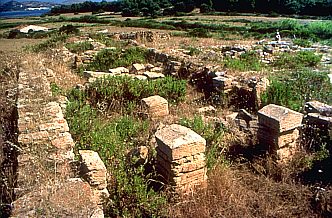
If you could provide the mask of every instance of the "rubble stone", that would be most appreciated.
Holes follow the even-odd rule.
[[[129,70],[127,68],[123,67],[116,67],[118,68],[109,69],[109,72],[113,74],[116,74],[129,73]]]
[[[141,71],[145,70],[145,65],[143,64],[134,64],[133,63],[132,68],[133,73],[137,73]]]
[[[155,72],[147,72],[149,71],[143,73],[143,76],[144,74],[147,78],[152,80],[153,79],[164,78],[165,76],[164,74]]]
[[[163,117],[168,115],[169,113],[168,105],[168,101],[160,96],[156,95],[157,96],[152,96],[145,98],[142,99],[142,106],[144,111],[147,115],[148,117],[153,118]]]
[[[332,116],[332,106],[316,101],[309,101],[311,102],[306,102],[305,107],[306,108],[304,108],[307,113],[318,113],[324,116]]]

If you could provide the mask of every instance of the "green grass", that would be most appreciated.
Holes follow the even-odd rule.
[[[221,126],[217,127],[209,123],[204,123],[202,116],[195,115],[194,117],[190,118],[181,118],[179,124],[187,127],[191,129],[200,135],[205,139],[206,139],[207,144],[206,155],[206,161],[208,169],[212,169],[220,160],[220,158],[222,158],[221,152],[224,146],[222,145],[221,140],[226,129]],[[224,162],[226,162],[225,159]]]
[[[76,142],[75,150],[84,149],[90,149],[96,151],[100,155],[112,177],[112,186],[109,190],[111,195],[109,203],[106,206],[106,216],[115,217],[145,217],[160,216],[164,211],[166,199],[162,193],[155,192],[150,186],[150,179],[154,175],[154,171],[146,173],[143,165],[137,166],[134,160],[129,159],[127,154],[129,150],[139,145],[144,145],[148,141],[149,121],[145,121],[131,116],[123,115],[107,119],[98,113],[96,109],[86,103],[88,95],[80,90],[72,90],[69,96],[69,101],[66,111],[66,115],[70,130]]]
[[[312,100],[317,100],[328,104],[332,104],[332,86],[330,82],[326,72],[314,72],[310,70],[306,70],[302,71],[294,72],[289,73],[285,72],[280,76],[276,76],[271,78],[271,83],[266,92],[262,96],[262,101],[264,105],[271,104],[271,103],[281,105],[292,109],[298,111],[302,111],[305,102]]]
[[[96,81],[90,85],[87,91],[90,98],[91,103],[95,105],[99,102],[106,102],[110,109],[116,110],[120,108],[124,108],[130,113],[140,102],[142,98],[148,97],[154,95],[159,95],[165,98],[170,102],[176,103],[184,100],[186,93],[186,80],[178,80],[174,78],[170,77],[166,77],[162,79],[148,81],[144,80],[139,80],[128,77],[109,77],[104,79],[100,79]]]
[[[265,64],[261,63],[260,59],[257,53],[253,52],[248,52],[239,56],[239,58],[234,58],[226,57],[223,61],[222,63],[224,67],[229,69],[241,71],[260,71],[264,66],[265,68]]]
[[[87,67],[88,70],[101,71],[107,71],[112,68],[120,67],[121,66],[125,67],[129,66],[134,63],[146,63],[147,61],[147,50],[139,47],[131,47],[123,51],[119,48],[113,49],[104,49],[99,52],[98,52],[93,61]]]
[[[284,68],[293,69],[299,69],[307,67],[314,67],[318,65],[320,61],[322,56],[320,55],[316,55],[314,52],[310,51],[301,51],[294,54],[287,53],[283,53],[279,54],[279,57],[273,62],[273,66],[279,68],[286,69]]]
[[[41,43],[27,48],[27,49],[32,51],[34,52],[38,52],[47,51],[49,49],[54,48],[65,42],[68,37],[68,35],[64,34],[60,35],[54,35],[49,38],[49,39],[44,42]]]
[[[71,43],[67,43],[65,46],[70,52],[75,53],[82,53],[88,50],[93,50],[94,47],[93,46],[91,43],[92,42],[85,41],[83,42]]]

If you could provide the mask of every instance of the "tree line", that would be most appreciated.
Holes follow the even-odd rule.
[[[244,13],[293,14],[303,15],[324,16],[332,16],[332,0],[179,0],[120,0],[116,1],[110,2],[105,1],[99,2],[94,2],[88,1],[83,3],[68,5],[63,5],[51,9],[51,14],[81,12],[122,12],[123,16],[156,16],[173,15],[179,13],[186,13],[191,12],[194,8],[199,8],[201,12],[205,13],[212,12],[239,12]]]

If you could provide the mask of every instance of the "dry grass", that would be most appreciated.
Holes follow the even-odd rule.
[[[25,38],[19,39],[6,39],[0,38],[0,51],[7,52],[16,52],[21,51],[25,48],[23,47],[34,45],[40,43],[46,39],[29,39]]]
[[[17,140],[15,133],[16,125],[16,113],[15,113],[17,77],[19,66],[20,59],[16,53],[10,54],[0,52],[0,125],[0,194],[0,211],[1,211],[3,204],[7,204],[11,202],[14,198],[14,190],[16,167],[16,152],[11,145],[16,144]]]
[[[84,84],[86,81],[78,75],[72,72],[70,68],[70,63],[66,63],[62,61],[58,61],[60,60],[58,59],[62,57],[54,57],[49,54],[46,53],[40,56],[43,61],[44,66],[52,70],[54,74],[54,76],[53,77],[49,77],[49,82],[53,82],[57,84],[57,85],[65,90],[68,90],[74,87],[78,84]]]
[[[184,197],[180,202],[169,208],[170,212],[170,217],[317,217],[311,208],[311,204],[312,194],[309,188],[300,185],[280,183],[274,181],[267,177],[255,175],[247,170],[243,169],[242,170],[225,168],[215,168],[209,174],[209,181],[207,190],[198,192],[192,196]]]

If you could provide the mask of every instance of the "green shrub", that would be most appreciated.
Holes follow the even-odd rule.
[[[121,116],[110,119],[106,119],[102,116],[91,106],[86,103],[88,98],[87,93],[74,89],[68,94],[69,102],[66,109],[66,115],[70,130],[76,143],[75,150],[82,149],[90,149],[96,151],[101,157],[113,179],[110,191],[110,200],[106,210],[106,215],[112,217],[149,217],[162,215],[166,199],[163,195],[152,190],[150,186],[149,180],[154,174],[154,170],[147,174],[145,172],[144,166],[135,167],[135,163],[130,161],[127,154],[129,150],[140,144],[146,143],[148,135],[149,123],[131,116]]]
[[[90,43],[92,42],[85,41],[83,42],[71,43],[67,43],[65,46],[70,52],[75,53],[80,53],[84,52],[88,50],[92,50],[94,48],[92,44]]]
[[[233,58],[227,57],[223,60],[223,64],[225,68],[241,71],[260,71],[264,66],[263,62],[262,64],[259,57],[257,53],[253,52],[248,52],[243,54],[238,58]]]
[[[53,96],[64,95],[65,95],[65,91],[55,83],[53,82],[51,82],[50,85],[51,91]]]
[[[271,83],[266,92],[262,96],[262,101],[264,105],[271,104],[271,103],[280,105],[299,111],[303,108],[305,101],[316,100],[330,104],[332,104],[332,86],[330,82],[326,72],[315,72],[308,70],[298,72],[287,73],[282,77],[277,77],[271,78]]]
[[[310,47],[312,46],[312,42],[308,40],[304,39],[297,38],[299,39],[294,39],[293,42],[294,44],[302,47]]]
[[[208,123],[204,123],[202,116],[198,116],[196,115],[192,118],[181,118],[180,121],[180,125],[186,126],[194,131],[205,139],[207,143],[206,157],[207,165],[208,169],[212,169],[216,164],[222,157],[220,155],[223,148],[223,145],[221,144],[221,140],[225,130],[226,129],[221,126],[217,126],[217,127],[213,125]]]
[[[147,50],[142,48],[136,47],[130,47],[123,52],[121,49],[103,49],[102,51],[98,52],[93,61],[88,65],[87,69],[97,71],[107,71],[111,68],[113,68],[123,66],[129,66],[134,63],[146,63],[147,59]]]
[[[314,52],[310,51],[301,51],[294,54],[286,53],[281,53],[277,59],[273,62],[273,66],[280,68],[296,69],[300,69],[306,67],[313,67],[318,65],[320,61],[322,56],[320,55],[316,55]]]
[[[79,33],[79,29],[77,27],[70,24],[66,25],[65,25],[59,28],[59,33],[70,34],[77,34]]]
[[[127,105],[137,105],[141,100],[143,98],[153,95],[159,95],[163,97],[172,102],[178,102],[184,100],[186,93],[186,80],[178,80],[171,77],[167,77],[162,79],[149,81],[144,81],[135,79],[128,77],[110,77],[106,78],[97,80],[89,86],[88,94],[93,104],[97,104],[99,102],[105,102],[109,105],[110,109],[115,108],[119,108],[119,106],[123,106],[123,108],[133,108]]]

